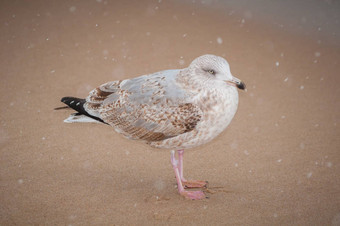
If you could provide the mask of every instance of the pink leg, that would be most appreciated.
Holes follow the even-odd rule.
[[[183,158],[184,150],[178,150],[177,153],[178,153],[179,169],[181,180],[183,182],[188,181],[184,178],[183,173]]]
[[[183,168],[183,158],[184,150],[179,150],[177,151],[178,153],[179,167],[179,171],[182,184],[183,182],[184,187],[189,188],[198,188],[207,187],[208,182],[206,181],[201,181],[197,180],[189,181],[184,178],[183,173],[184,169]]]
[[[178,186],[178,190],[181,195],[185,197],[193,200],[197,200],[202,199],[206,197],[204,193],[201,191],[186,191],[183,186],[179,170],[178,162],[175,157],[175,152],[173,151],[171,151],[171,162],[174,169]]]

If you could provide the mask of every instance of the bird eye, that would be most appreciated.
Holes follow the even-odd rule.
[[[211,69],[207,71],[209,72],[207,73],[213,74],[211,75],[215,75],[215,71]]]

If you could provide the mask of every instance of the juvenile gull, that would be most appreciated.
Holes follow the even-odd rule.
[[[175,172],[179,193],[189,199],[202,199],[206,196],[203,191],[190,191],[183,188],[199,188],[204,187],[208,184],[203,181],[188,181],[183,176],[183,157],[184,149],[192,148],[209,142],[223,131],[229,124],[237,111],[238,103],[238,95],[237,88],[245,90],[245,83],[231,75],[229,64],[224,58],[212,55],[204,55],[195,59],[188,68],[162,71],[130,79],[108,82],[91,91],[86,100],[72,97],[64,97],[61,101],[78,112],[65,119],[65,122],[101,122],[110,125],[119,133],[130,139],[141,140],[153,147],[171,149],[171,162]],[[174,149],[177,150],[178,158],[176,160]]]

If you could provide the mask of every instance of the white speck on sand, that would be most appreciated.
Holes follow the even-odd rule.
[[[76,7],[75,6],[71,6],[69,9],[69,11],[73,13],[74,12],[76,11]]]
[[[302,84],[300,87],[300,90],[303,90],[304,88],[304,86]]]
[[[234,167],[238,167],[238,163],[233,164],[236,166]]]
[[[186,33],[181,36],[184,38],[188,35]]]
[[[279,66],[279,62],[278,61],[274,64],[278,67]]]
[[[56,72],[54,71],[56,70],[51,70],[50,72],[51,74]]]
[[[312,174],[312,172],[308,172],[310,173],[307,173],[307,178],[311,178]]]
[[[331,168],[332,167],[332,163],[331,162],[327,162],[326,165],[327,167]]]
[[[23,179],[19,179],[18,182],[18,184],[23,184],[24,180]]]
[[[276,218],[279,216],[277,215],[279,214],[275,213],[272,215]]]
[[[282,114],[281,119],[285,119],[286,117],[287,116],[283,115]]]
[[[223,43],[223,39],[221,37],[217,37],[217,42],[218,44],[222,44]]]
[[[35,45],[31,43],[27,46],[27,50],[28,49],[34,48]]]
[[[282,162],[282,159],[278,159],[277,162],[280,163]]]
[[[232,142],[230,145],[231,149],[237,149],[238,145],[236,141]]]
[[[287,76],[284,80],[284,82],[287,82],[288,81],[288,77]]]
[[[42,140],[46,140],[46,137],[42,137]]]

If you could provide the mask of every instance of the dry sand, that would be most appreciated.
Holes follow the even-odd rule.
[[[163,1],[1,1],[0,6],[1,45],[0,68],[1,77],[0,172],[0,225],[226,225],[340,225],[340,154],[339,127],[340,105],[339,72],[340,48],[316,37],[309,37],[290,32],[279,26],[275,27],[252,19],[232,10],[210,8],[201,3],[185,4]],[[61,105],[60,98],[67,95],[85,97],[89,91],[104,82],[132,77],[165,69],[186,67],[194,58],[208,52],[228,58],[233,74],[246,82],[249,92],[240,92],[239,110],[229,128],[212,142],[185,153],[185,173],[188,178],[209,180],[208,200],[188,201],[178,195],[168,150],[153,149],[142,143],[125,139],[108,126],[99,124],[66,124],[62,122],[71,111],[53,111]]]

